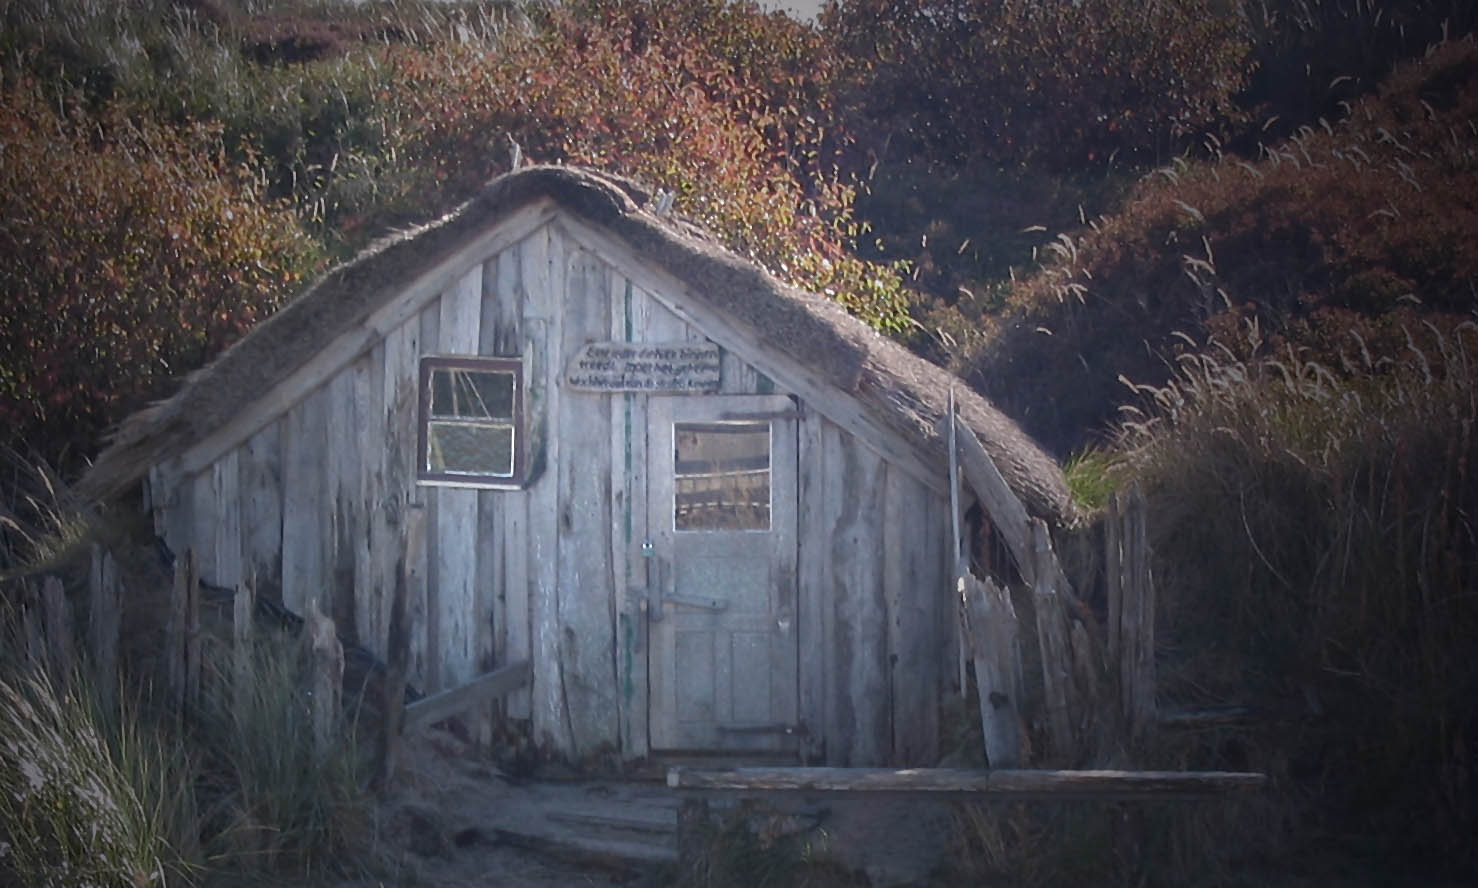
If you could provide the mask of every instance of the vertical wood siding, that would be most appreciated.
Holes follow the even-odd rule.
[[[255,574],[260,591],[301,613],[311,600],[335,617],[340,629],[383,658],[402,527],[408,509],[425,509],[428,538],[423,560],[409,566],[410,682],[428,692],[453,686],[489,669],[523,658],[534,661],[535,682],[507,699],[506,715],[530,720],[536,742],[577,759],[613,750],[628,758],[648,753],[647,568],[640,543],[649,537],[646,396],[568,391],[559,382],[569,355],[590,341],[701,341],[706,337],[553,223],[473,267],[348,366],[202,473],[179,482],[151,474],[157,526],[173,549],[196,548],[208,580],[228,585]],[[796,561],[800,717],[810,729],[802,753],[833,764],[932,765],[938,754],[939,650],[947,642],[952,611],[947,586],[945,508],[938,495],[804,403],[799,405]],[[530,485],[514,492],[415,485],[419,359],[428,354],[523,356]],[[777,394],[776,385],[726,349],[721,355],[721,392],[728,394]]]

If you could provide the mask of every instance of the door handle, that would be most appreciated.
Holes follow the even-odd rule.
[[[665,598],[659,597],[658,606],[668,602],[678,605],[715,612],[722,612],[728,609],[728,602],[722,600],[674,594],[668,594]]]
[[[665,592],[670,580],[668,563],[663,559],[656,557],[652,540],[644,540],[641,547],[642,555],[647,565],[647,587],[644,593],[647,605],[648,620],[656,622],[664,619],[666,603],[718,613],[727,610],[729,602],[719,599]]]

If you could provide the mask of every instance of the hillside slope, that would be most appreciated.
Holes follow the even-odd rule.
[[[1376,353],[1406,346],[1403,325],[1425,320],[1443,327],[1470,316],[1478,299],[1478,62],[1478,45],[1470,38],[1437,47],[1426,59],[1400,67],[1378,92],[1351,105],[1342,121],[1321,120],[1249,160],[1227,155],[1207,161],[1179,162],[1148,175],[1119,211],[1048,245],[1052,255],[1041,271],[1012,285],[1006,311],[956,355],[960,368],[1047,444],[1062,453],[1091,439],[1133,395],[1119,378],[1157,385],[1168,377],[1173,355],[1188,346],[1179,333],[1199,342],[1212,333],[1231,344],[1244,324],[1254,320],[1266,338],[1312,348],[1312,355],[1337,368],[1342,355],[1364,347]]]

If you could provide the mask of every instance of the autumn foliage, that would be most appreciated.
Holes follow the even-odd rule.
[[[71,458],[90,453],[107,425],[125,409],[162,393],[168,379],[196,366],[259,320],[301,283],[314,255],[289,214],[260,200],[242,171],[224,162],[215,130],[206,125],[177,129],[109,107],[95,113],[82,110],[28,78],[0,85],[0,290],[6,301],[0,316],[0,440],[9,445],[24,443],[54,459],[70,450]]]
[[[1428,319],[1447,327],[1472,310],[1478,270],[1478,208],[1471,199],[1478,190],[1477,137],[1471,123],[1478,115],[1478,48],[1470,40],[1446,45],[1424,60],[1406,64],[1377,93],[1357,101],[1344,121],[1315,120],[1286,140],[1261,147],[1259,157],[1247,160],[1229,155],[1204,162],[1170,164],[1148,175],[1120,211],[1078,231],[1062,233],[1043,250],[1050,257],[1042,271],[1012,287],[1009,311],[977,328],[981,337],[968,345],[977,379],[1021,415],[1036,433],[1064,448],[1113,417],[1114,407],[1131,396],[1118,377],[1149,384],[1168,377],[1167,357],[1186,346],[1177,334],[1221,333],[1229,343],[1243,323],[1254,320],[1268,338],[1312,347],[1316,358],[1338,368],[1342,355],[1364,348],[1379,353],[1405,350],[1404,328]],[[939,315],[940,324],[960,323],[959,316]]]
[[[877,327],[899,332],[907,322],[898,270],[858,260],[850,249],[860,231],[852,215],[853,187],[836,169],[833,157],[845,138],[829,128],[824,76],[828,66],[815,34],[786,17],[714,0],[694,3],[617,2],[556,8],[542,31],[507,35],[495,48],[472,43],[440,45],[398,55],[394,61],[408,134],[408,165],[434,175],[432,186],[448,194],[463,194],[507,166],[515,143],[525,159],[589,165],[627,175],[674,194],[676,210],[717,233],[732,250],[753,258],[793,284],[831,296]]]

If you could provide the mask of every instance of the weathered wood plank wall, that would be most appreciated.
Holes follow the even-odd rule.
[[[515,660],[533,662],[534,684],[509,696],[506,713],[532,722],[535,741],[579,757],[610,749],[631,757],[648,753],[647,568],[640,544],[649,536],[646,397],[567,391],[559,382],[568,355],[591,341],[703,341],[705,336],[630,275],[605,262],[557,222],[472,265],[331,378],[173,493],[171,479],[155,474],[156,522],[174,551],[200,551],[206,580],[230,586],[255,573],[259,591],[302,613],[312,601],[372,651],[384,657],[403,525],[409,508],[424,508],[428,541],[415,563],[405,565],[410,683],[433,693]],[[798,404],[799,468],[797,553],[800,716],[810,729],[802,752],[830,763],[933,764],[938,752],[938,706],[949,621],[946,509],[938,492],[805,404]],[[524,357],[530,485],[514,492],[415,485],[419,360],[430,353]],[[721,354],[721,391],[727,394],[786,394],[727,348]]]

